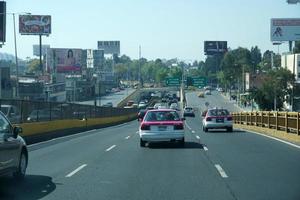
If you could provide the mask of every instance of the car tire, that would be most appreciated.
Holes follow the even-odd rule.
[[[146,142],[141,139],[140,140],[140,147],[145,147]]]
[[[205,128],[204,126],[204,132],[208,132],[208,128]]]
[[[13,174],[13,177],[18,180],[20,180],[24,179],[26,172],[28,161],[27,155],[23,149],[20,156],[20,158],[19,163],[17,171],[16,170]]]
[[[185,144],[185,138],[182,138],[182,140],[180,140],[180,144],[183,148]]]
[[[233,128],[232,127],[228,127],[230,128],[227,128],[227,132],[233,132]]]

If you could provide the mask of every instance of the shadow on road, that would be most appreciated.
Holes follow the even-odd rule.
[[[232,132],[228,132],[225,130],[210,130],[206,133],[208,134],[213,133],[211,134],[215,133],[219,133],[218,134],[222,133],[227,134],[242,133],[246,131],[240,130],[233,130]]]
[[[10,176],[5,177],[1,177],[0,182],[0,198],[1,200],[12,199],[23,199],[34,200],[43,198],[56,189],[56,184],[54,183],[53,182],[51,177],[38,175],[27,175],[23,181],[17,181]]]
[[[187,149],[203,149],[203,145],[199,143],[195,142],[193,142],[187,141],[189,142],[185,142],[184,146],[178,143],[163,142],[157,143],[149,143],[148,146],[149,148],[156,149]]]

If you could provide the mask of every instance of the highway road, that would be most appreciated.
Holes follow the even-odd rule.
[[[99,100],[101,103],[101,105],[103,105],[109,102],[112,102],[114,107],[116,107],[119,102],[120,102],[134,91],[136,89],[129,88],[124,89],[126,90],[122,90],[119,92],[113,93],[103,96],[101,96],[100,101],[98,98],[97,103],[98,106],[99,104]],[[75,102],[79,104],[90,105],[94,105],[94,100],[88,100],[90,101]]]
[[[264,200],[268,199],[277,200],[300,200],[300,149],[253,133],[235,130],[231,133],[216,131],[204,133],[200,124],[201,119],[198,112],[195,118],[186,118],[186,143],[184,147],[174,144],[153,144],[145,148],[139,147],[138,128],[138,122],[134,121],[117,126],[82,133],[30,146],[28,174],[23,183],[16,183],[10,177],[1,178],[0,183],[0,199],[102,199],[109,200],[128,199],[132,200],[151,199],[172,199],[179,200],[188,199],[229,200]],[[214,106],[223,107],[233,110],[238,109],[233,105],[229,104],[216,92],[200,100],[194,92],[187,94],[188,104],[200,108],[204,108],[206,99]]]

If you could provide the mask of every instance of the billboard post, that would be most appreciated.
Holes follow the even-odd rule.
[[[40,53],[39,57],[40,65],[40,70],[42,71],[42,75],[44,75],[44,69],[42,65],[42,36],[40,33],[39,38],[39,55]]]

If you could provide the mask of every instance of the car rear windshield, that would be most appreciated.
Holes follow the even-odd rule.
[[[224,116],[229,115],[229,114],[228,110],[224,109],[215,109],[213,110],[209,110],[208,115],[209,116]]]
[[[148,112],[146,116],[144,121],[149,121],[147,122],[154,121],[179,121],[180,119],[180,118],[177,112],[173,111],[157,111],[153,112]]]

